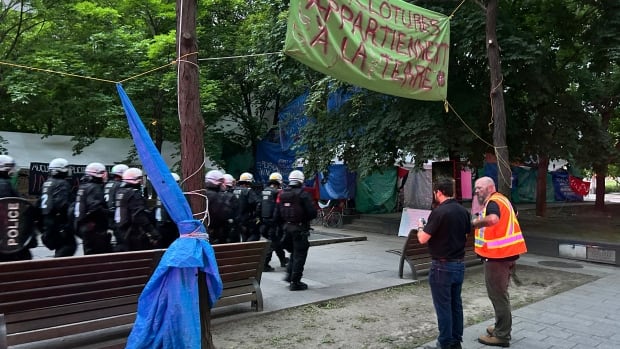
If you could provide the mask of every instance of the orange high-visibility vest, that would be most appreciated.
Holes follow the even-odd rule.
[[[526,246],[521,229],[511,204],[507,198],[501,194],[496,192],[489,197],[482,212],[482,217],[486,217],[486,211],[488,202],[493,201],[498,204],[500,211],[500,219],[498,223],[492,226],[479,228],[475,230],[475,252],[482,257],[498,259],[515,256],[527,252]]]

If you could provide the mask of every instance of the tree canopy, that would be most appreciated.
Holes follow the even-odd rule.
[[[444,103],[410,100],[356,88],[313,71],[282,54],[289,3],[264,0],[210,0],[199,3],[197,20],[198,28],[201,112],[205,120],[206,154],[222,166],[230,166],[230,159],[243,153],[255,153],[257,143],[278,121],[278,110],[296,97],[309,90],[306,112],[311,119],[297,145],[298,155],[307,161],[308,171],[324,171],[335,157],[341,159],[363,176],[413,155],[419,163],[429,159],[446,157],[467,159],[474,167],[482,165],[484,152],[493,151],[489,72],[486,58],[484,1],[466,1],[451,18],[450,77],[448,84],[448,113]],[[99,137],[127,137],[127,126],[112,82],[122,81],[159,147],[164,140],[179,141],[179,129],[176,100],[176,17],[174,1],[158,0],[55,1],[43,0],[7,0],[0,4],[0,60],[14,65],[0,64],[0,130],[73,135],[77,152]],[[541,157],[569,159],[574,165],[607,174],[607,165],[617,163],[619,151],[620,49],[620,4],[614,0],[520,0],[500,3],[498,29],[507,120],[507,140],[512,162]],[[327,111],[326,98],[332,91],[344,91],[352,96],[339,110]],[[453,13],[456,3],[427,0],[409,2],[445,14]],[[42,70],[24,69],[15,65],[31,66]]]

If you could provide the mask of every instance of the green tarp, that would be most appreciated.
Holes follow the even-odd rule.
[[[356,190],[355,205],[356,211],[360,213],[390,213],[395,211],[397,196],[396,188],[397,172],[395,168],[385,170],[381,173],[376,172],[366,178],[358,179]]]
[[[348,83],[386,94],[421,100],[445,100],[447,96],[450,26],[447,16],[398,0],[291,0],[284,52],[313,69]]]

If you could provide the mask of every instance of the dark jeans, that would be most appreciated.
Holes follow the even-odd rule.
[[[464,319],[461,293],[464,276],[465,266],[463,262],[444,262],[433,260],[429,274],[429,282],[433,301],[438,321],[439,335],[437,340],[442,348],[447,348],[462,341]]]
[[[488,296],[493,306],[495,313],[495,330],[493,335],[500,339],[509,341],[511,338],[511,330],[512,322],[511,307],[508,289],[510,278],[516,265],[516,261],[484,261],[484,268],[485,282]]]
[[[289,263],[287,266],[287,273],[289,274],[291,282],[297,282],[301,281],[302,276],[310,245],[308,240],[309,232],[303,229],[295,231],[286,230],[286,233],[291,240],[292,245]]]

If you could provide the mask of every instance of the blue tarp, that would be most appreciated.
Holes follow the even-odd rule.
[[[319,173],[319,181],[320,199],[323,200],[346,199],[352,199],[355,197],[356,189],[356,174],[348,171],[347,166],[340,164],[329,165],[328,175],[326,179],[323,173]]]
[[[279,143],[274,143],[267,140],[262,140],[257,144],[255,174],[255,181],[262,183],[267,183],[269,175],[274,172],[279,172],[286,179],[289,173],[292,171],[295,164],[295,155],[293,151],[289,150],[282,150],[282,149]]]
[[[210,303],[212,307],[222,292],[222,284],[212,246],[208,243],[206,230],[202,222],[193,218],[193,213],[180,188],[175,181],[153,142],[121,84],[117,84],[117,89],[128,120],[130,130],[141,162],[166,210],[177,224],[181,236],[166,251],[153,275],[146,285],[138,301],[137,317],[125,348],[164,349],[201,348],[201,330],[200,321],[197,271],[205,271]]]

